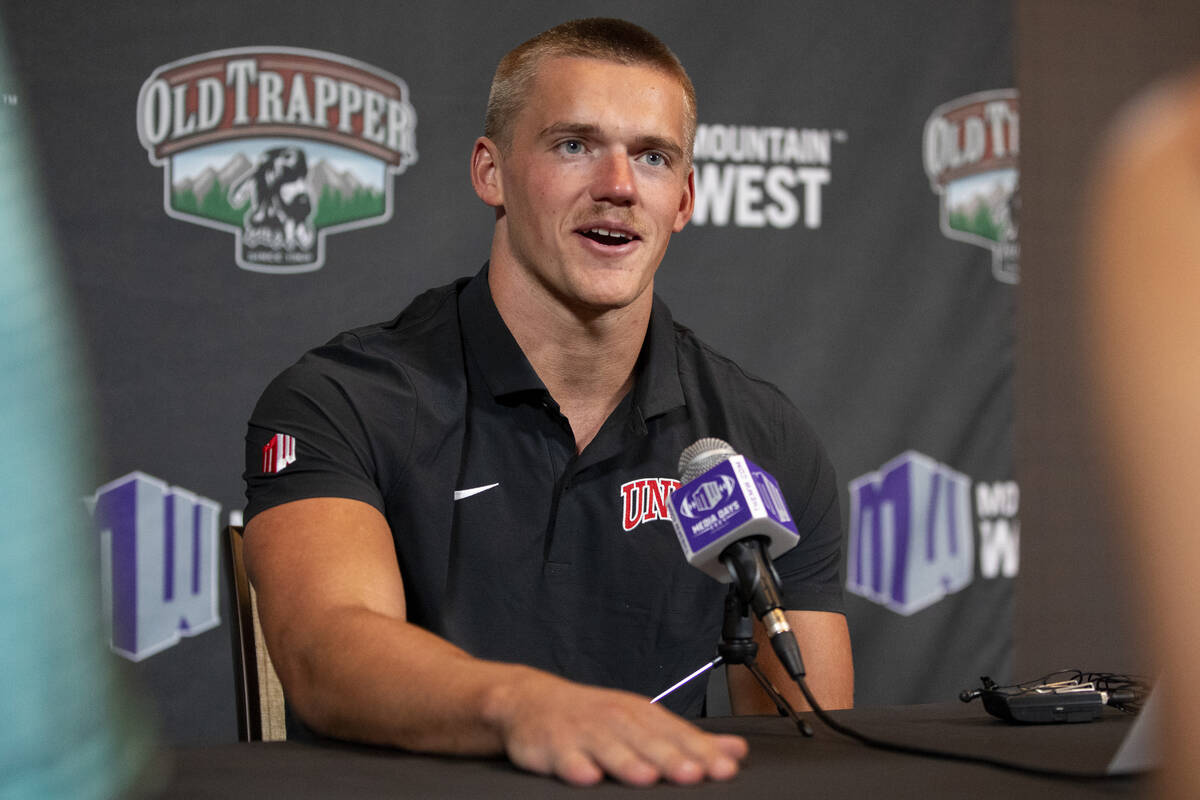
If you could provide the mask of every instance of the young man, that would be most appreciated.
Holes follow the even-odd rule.
[[[811,431],[778,390],[747,375],[697,341],[653,295],[653,278],[671,237],[689,220],[695,198],[690,155],[696,120],[693,86],[673,54],[647,31],[618,20],[581,20],[549,30],[504,57],[493,83],[485,132],[472,151],[471,176],[477,195],[497,212],[490,261],[478,275],[419,296],[394,322],[353,331],[310,353],[269,386],[251,420],[248,438],[246,557],[270,647],[292,709],[308,726],[327,735],[435,752],[506,754],[518,766],[582,785],[609,775],[632,784],[729,778],[746,752],[744,739],[707,734],[646,699],[711,658],[719,636],[725,587],[685,563],[668,521],[629,508],[658,509],[682,449],[704,435],[723,437],[781,479],[804,540],[778,561],[796,630],[818,698],[833,708],[852,703],[852,666],[837,574],[841,532],[833,470]],[[263,473],[261,450],[276,435],[294,437],[297,460],[277,472]],[[735,711],[773,711],[746,676],[730,675]],[[699,680],[670,699],[672,709],[693,716],[701,711],[705,689]]]

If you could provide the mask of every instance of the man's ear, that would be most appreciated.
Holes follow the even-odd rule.
[[[496,208],[501,207],[504,201],[500,165],[501,157],[499,149],[495,142],[487,137],[479,137],[475,142],[471,158],[470,168],[472,184],[476,193],[485,204]]]
[[[681,197],[678,211],[673,230],[677,233],[682,230],[690,219],[694,211],[695,195],[695,182],[694,178],[695,172],[694,167],[688,169],[689,170],[683,195]]]

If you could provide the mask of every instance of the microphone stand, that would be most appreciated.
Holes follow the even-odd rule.
[[[672,686],[650,701],[654,704],[700,675],[724,663],[732,665],[741,664],[747,668],[774,703],[780,715],[789,717],[803,735],[810,738],[813,734],[811,727],[797,713],[760,668],[756,660],[758,645],[753,636],[754,625],[749,604],[741,598],[737,585],[733,583],[726,597],[721,639],[717,647],[718,654],[716,658]]]

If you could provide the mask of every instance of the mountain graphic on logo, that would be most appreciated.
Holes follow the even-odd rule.
[[[240,226],[248,203],[237,209],[233,208],[227,199],[229,188],[234,182],[252,170],[253,164],[244,154],[238,153],[218,170],[209,166],[196,175],[184,178],[172,185],[171,207],[176,211]]]
[[[218,168],[208,166],[194,176],[186,177],[172,183],[171,206],[174,211],[241,227],[250,203],[246,201],[235,207],[230,201],[230,188],[254,169],[254,163],[246,154],[239,152]],[[318,229],[382,215],[386,212],[386,199],[382,190],[366,185],[349,170],[339,170],[323,159],[316,162],[309,171],[307,181],[315,202],[313,225]]]
[[[366,218],[380,216],[386,212],[386,199],[382,191],[365,185],[349,170],[339,171],[324,160],[319,160],[310,170],[308,179],[313,195],[317,198],[314,225],[318,229]]]
[[[956,230],[977,235],[996,242],[1005,242],[1015,240],[1017,236],[1015,206],[1020,200],[1015,190],[998,181],[983,191],[978,191],[955,202],[947,201],[947,220],[950,227]]]

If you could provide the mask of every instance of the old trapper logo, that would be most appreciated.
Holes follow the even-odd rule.
[[[936,108],[926,123],[923,136],[925,169],[933,191],[941,196],[940,226],[947,237],[989,248],[992,252],[993,275],[999,281],[1016,284],[1019,279],[1018,219],[1020,206],[1018,161],[1019,147],[1018,93],[1014,88],[977,93],[959,98]]]
[[[389,221],[393,205],[392,177],[417,161],[415,142],[416,115],[402,79],[360,62],[324,52],[280,47],[249,47],[204,53],[157,68],[142,85],[137,106],[137,131],[152,164],[164,167],[164,207],[168,216],[234,233],[236,263],[254,272],[291,273],[316,270],[324,264],[326,235]]]

